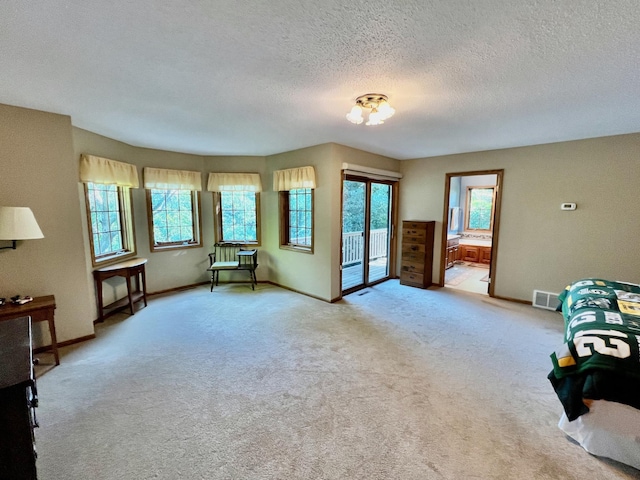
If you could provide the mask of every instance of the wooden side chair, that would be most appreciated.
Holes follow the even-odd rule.
[[[255,271],[258,265],[257,260],[257,249],[248,249],[239,244],[219,243],[215,243],[213,252],[208,254],[210,266],[206,269],[211,273],[211,287],[210,291],[213,291],[214,285],[218,285],[220,271],[248,271],[250,278],[252,289],[253,291],[257,282]]]

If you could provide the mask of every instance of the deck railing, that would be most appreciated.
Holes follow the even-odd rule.
[[[364,241],[363,231],[358,232],[343,233],[343,243],[342,247],[343,257],[342,264],[346,265],[359,263],[363,261],[364,245]],[[387,257],[388,241],[387,237],[388,233],[387,229],[370,230],[370,242],[369,261],[378,258]]]

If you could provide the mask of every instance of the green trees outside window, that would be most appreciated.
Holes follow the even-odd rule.
[[[166,189],[147,189],[147,198],[151,247],[152,251],[158,249],[195,246],[200,246],[200,230],[198,192],[188,190]]]
[[[466,230],[484,230],[489,231],[492,227],[493,217],[494,187],[471,187],[468,189],[467,202],[467,210],[468,212]]]
[[[155,243],[159,244],[166,243],[176,243],[191,242],[195,241],[194,230],[193,205],[192,192],[187,190],[173,190],[151,189],[151,198],[153,217],[153,230]]]
[[[219,218],[219,241],[233,243],[241,243],[246,244],[259,243],[258,193],[247,191],[224,191],[219,193],[219,203],[220,207]]]
[[[296,245],[310,247],[312,243],[312,197],[310,188],[303,188],[301,189],[294,189],[289,191],[289,243]]]
[[[89,183],[87,184],[93,241],[94,253],[96,257],[117,252],[123,249],[122,234],[122,228],[120,216],[120,205],[118,199],[118,191],[116,185],[105,185]]]
[[[343,233],[361,232],[364,231],[365,212],[365,183],[358,181],[351,181],[347,180],[343,182]],[[384,229],[388,228],[389,220],[389,201],[390,189],[389,185],[380,183],[372,183],[371,187],[370,226],[370,230]]]
[[[90,241],[92,246],[92,263],[96,265],[116,257],[120,258],[135,254],[135,240],[133,236],[133,223],[129,188],[111,185],[88,182],[85,185],[85,200],[86,198]]]

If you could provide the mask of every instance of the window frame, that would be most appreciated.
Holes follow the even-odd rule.
[[[89,185],[110,185],[93,182],[84,182],[84,188],[85,204],[92,265],[94,267],[104,266],[115,262],[134,257],[137,255],[136,239],[134,225],[133,202],[130,188],[115,185],[118,198],[120,229],[121,240],[123,248],[119,251],[96,256],[95,249],[92,215],[90,197],[90,189]]]
[[[261,217],[260,213],[261,209],[260,202],[260,192],[249,192],[245,191],[244,193],[251,193],[255,195],[256,221],[256,241],[248,241],[228,240],[223,237],[222,212],[222,193],[234,193],[234,191],[217,192],[213,190],[214,214],[215,236],[217,243],[223,243],[252,246],[261,246]]]
[[[169,242],[155,243],[155,233],[153,219],[152,194],[152,190],[169,191],[181,191],[177,189],[145,188],[146,201],[147,205],[147,219],[149,235],[149,244],[151,252],[159,252],[173,250],[193,248],[200,248],[203,246],[202,239],[202,226],[201,203],[201,196],[199,191],[193,190],[187,190],[192,197],[192,215],[194,234],[194,240],[187,242]]]
[[[495,210],[496,194],[496,185],[481,186],[477,186],[467,186],[466,198],[465,203],[465,218],[464,229],[465,231],[474,232],[490,233],[493,231]],[[472,191],[472,190],[476,189],[480,190],[487,189],[492,190],[492,196],[490,220],[489,229],[474,229],[469,227],[470,218],[471,214],[471,205],[470,207]]]
[[[315,232],[315,196],[313,188],[298,188],[279,192],[279,200],[280,248],[313,254],[314,250]],[[305,245],[293,243],[290,240],[290,194],[297,190],[309,190],[311,202],[311,238],[310,245]]]

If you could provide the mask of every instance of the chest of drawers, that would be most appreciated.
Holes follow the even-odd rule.
[[[33,367],[31,332],[31,319],[26,316],[0,321],[0,480],[33,480],[37,479],[36,458],[33,428],[38,425],[35,421],[35,408],[38,404]]]
[[[432,285],[433,253],[435,221],[414,221],[411,220],[402,222],[401,270],[400,277],[400,284],[422,288],[427,288]]]

